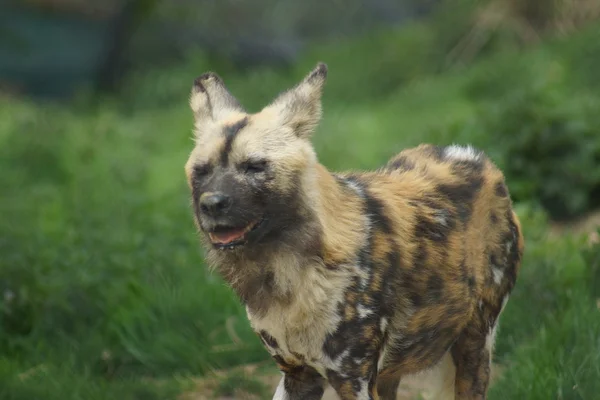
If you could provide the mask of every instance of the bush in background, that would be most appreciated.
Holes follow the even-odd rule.
[[[566,41],[558,41],[520,57],[508,54],[485,61],[474,68],[464,87],[466,95],[479,105],[470,122],[457,124],[450,135],[474,139],[475,143],[485,148],[504,170],[515,201],[538,201],[555,220],[575,217],[600,206],[600,101],[595,88],[597,73],[587,69],[592,55],[600,51],[599,30],[594,28]]]
[[[600,119],[599,115],[600,103],[597,98],[575,96],[571,98],[555,92],[550,88],[535,88],[514,95],[495,107],[492,107],[480,117],[479,129],[489,132],[493,142],[489,144],[496,154],[501,152],[500,163],[510,183],[511,193],[516,201],[538,200],[554,219],[563,219],[577,216],[600,205],[600,144],[599,135]]]

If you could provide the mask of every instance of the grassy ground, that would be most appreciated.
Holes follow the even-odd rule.
[[[119,99],[103,99],[98,106],[34,104],[22,99],[0,98],[0,291],[0,400],[169,399],[194,387],[196,378],[217,369],[268,360],[266,353],[250,330],[242,308],[224,283],[205,269],[192,222],[182,167],[191,148],[191,116],[186,103],[191,80],[206,69],[217,69],[240,99],[253,111],[305,73],[318,58],[330,63],[330,77],[325,96],[325,119],[314,139],[321,161],[332,169],[376,167],[399,149],[425,141],[440,143],[472,142],[487,150],[502,167],[510,164],[512,155],[503,144],[519,137],[496,137],[495,131],[477,130],[479,115],[493,111],[527,82],[543,82],[545,93],[559,93],[563,101],[592,98],[600,83],[589,58],[600,60],[599,29],[522,54],[504,53],[459,71],[421,73],[418,61],[430,56],[415,51],[428,43],[428,33],[417,26],[409,35],[404,30],[378,34],[381,53],[362,42],[332,48],[325,45],[313,49],[295,70],[287,71],[263,70],[234,75],[226,65],[218,67],[199,55],[178,68],[131,78]],[[504,314],[497,344],[498,362],[507,368],[490,392],[491,399],[593,399],[600,391],[600,247],[586,248],[584,236],[547,237],[548,224],[534,197],[520,197],[518,206],[528,243],[521,278]],[[255,381],[226,377],[217,388],[226,395],[238,384],[269,397]],[[526,170],[508,182],[515,191],[534,181]],[[410,49],[388,61],[384,57],[396,42]]]

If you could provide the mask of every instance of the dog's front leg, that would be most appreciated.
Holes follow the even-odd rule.
[[[273,400],[321,400],[324,392],[325,384],[325,379],[313,369],[309,367],[295,367],[284,372],[281,380],[276,390]]]
[[[376,376],[361,376],[357,375],[351,376],[333,372],[328,373],[329,382],[335,390],[341,400],[379,400],[375,382]]]

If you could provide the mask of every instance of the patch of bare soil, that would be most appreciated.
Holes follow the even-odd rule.
[[[600,243],[600,239],[597,231],[600,226],[600,210],[596,210],[572,221],[560,222],[554,222],[550,224],[550,235],[555,236],[561,236],[565,234],[588,234],[588,244],[596,244]]]

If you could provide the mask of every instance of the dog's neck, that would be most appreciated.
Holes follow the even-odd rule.
[[[317,192],[315,196],[316,200],[314,208],[315,215],[321,228],[322,257],[326,265],[333,266],[340,263],[349,261],[355,253],[364,229],[362,218],[362,201],[355,191],[351,190],[330,173],[324,166],[318,163],[316,168],[317,180]]]
[[[350,261],[354,256],[363,231],[361,215],[362,200],[353,192],[343,185],[322,164],[315,164],[314,168],[305,175],[299,195],[301,210],[289,210],[303,215],[297,224],[281,234],[281,239],[260,251],[225,252],[211,249],[208,253],[210,263],[215,266],[254,315],[264,313],[274,303],[285,304],[294,301],[296,288],[302,284],[308,269],[315,268],[331,269],[342,263]]]

